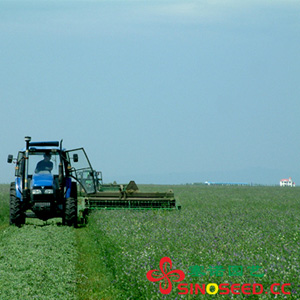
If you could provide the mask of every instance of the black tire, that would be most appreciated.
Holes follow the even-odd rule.
[[[12,182],[10,186],[10,225],[15,225],[19,227],[24,224],[25,224],[25,214],[22,209],[22,203],[18,197],[16,195],[15,182]]]
[[[66,199],[65,208],[64,221],[66,225],[71,226],[77,227],[77,199],[71,197]]]

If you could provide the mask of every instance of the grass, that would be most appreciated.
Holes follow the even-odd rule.
[[[26,225],[21,228],[13,226],[8,226],[9,220],[9,185],[0,185],[0,300],[30,300],[34,299],[49,300],[59,299],[64,300],[72,300],[76,299],[76,291],[77,273],[75,268],[76,264],[77,252],[75,241],[75,233],[74,229],[69,227],[57,226],[57,220],[54,219],[46,223],[39,220],[27,219]]]
[[[7,184],[0,184],[0,229],[3,227],[7,226],[9,221],[9,185]]]
[[[174,269],[182,269],[187,275],[193,266],[202,266],[207,274],[202,277],[187,276],[184,282],[191,283],[250,283],[259,282],[267,289],[274,283],[291,283],[289,299],[300,299],[299,277],[300,269],[300,237],[299,188],[289,189],[273,187],[222,187],[192,186],[174,186],[175,193],[183,206],[181,211],[99,211],[91,216],[89,225],[85,229],[85,235],[89,241],[83,249],[82,253],[90,253],[84,259],[95,262],[95,268],[85,270],[86,278],[80,286],[81,299],[181,299],[176,288],[168,297],[158,292],[159,284],[150,282],[146,279],[146,273],[152,269],[158,269],[161,257],[167,256],[172,259]],[[243,276],[230,277],[227,269],[231,266],[242,266],[244,270]],[[221,265],[225,271],[222,277],[210,274],[209,269]],[[97,274],[101,274],[101,289],[87,279]],[[253,266],[260,266],[259,272],[253,274],[263,273],[263,278],[256,277],[250,273]],[[271,294],[262,294],[259,299],[268,299],[275,298]],[[84,298],[83,295],[89,295],[90,288],[94,291],[93,296]],[[216,295],[217,299],[228,299],[228,296]],[[188,295],[181,295],[182,299],[188,299]],[[256,299],[257,296],[252,296],[247,299]],[[86,239],[80,234],[79,239]],[[211,294],[205,296],[211,299]],[[155,187],[156,191],[162,187]]]
[[[182,211],[138,211],[122,210],[98,211],[92,214],[86,227],[76,229],[54,225],[27,225],[20,229],[14,227],[4,228],[0,232],[0,299],[77,299],[82,300],[97,299],[192,299],[196,298],[219,299],[240,298],[251,299],[274,299],[275,295],[267,294],[246,296],[218,295],[179,295],[174,283],[172,294],[164,296],[159,291],[159,283],[147,281],[146,274],[150,269],[159,269],[159,262],[164,255],[172,259],[174,269],[181,269],[186,275],[185,283],[261,283],[266,290],[274,283],[291,283],[291,287],[286,289],[291,295],[278,295],[276,299],[300,299],[300,235],[299,188],[196,186],[173,186],[176,197],[181,203]],[[0,192],[0,219],[3,225],[8,222],[8,193],[5,189]],[[229,276],[229,266],[243,266],[243,273],[239,276]],[[164,191],[171,187],[161,186],[142,186],[143,191]],[[191,277],[192,266],[200,266],[205,274],[201,277]],[[221,277],[211,273],[217,266],[225,269]],[[260,270],[253,274],[248,267],[259,266]],[[252,275],[263,274],[262,278]],[[18,298],[19,294],[25,297]]]
[[[59,299],[64,300],[73,300],[76,288],[76,275],[75,264],[77,255],[73,228],[58,226],[54,224],[45,226],[37,225],[26,225],[21,228],[11,226],[3,230],[0,235],[0,299],[6,300],[30,300],[34,299],[49,300]]]

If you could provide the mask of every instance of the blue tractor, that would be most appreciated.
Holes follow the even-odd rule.
[[[10,190],[10,224],[20,226],[25,223],[25,217],[34,217],[45,221],[51,218],[61,217],[64,225],[72,226],[76,227],[78,222],[77,199],[77,190],[81,190],[87,195],[96,193],[97,181],[88,158],[83,148],[68,150],[62,147],[62,141],[31,142],[31,137],[25,137],[26,147],[18,152],[17,159],[10,155],[8,157],[8,163],[15,162],[15,181],[11,183]]]

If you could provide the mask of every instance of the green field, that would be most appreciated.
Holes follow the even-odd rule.
[[[137,211],[121,210],[99,211],[91,215],[87,227],[75,229],[61,226],[57,219],[46,222],[28,220],[23,228],[8,226],[8,185],[1,185],[0,193],[0,299],[170,299],[276,299],[300,299],[300,188],[211,186],[180,185],[176,186],[142,186],[143,191],[157,190],[164,191],[172,187],[182,206],[181,211]],[[149,282],[145,276],[149,270],[158,269],[160,260],[166,256],[172,259],[173,269],[180,269],[186,274],[185,283],[202,284],[217,283],[241,284],[257,282],[263,285],[265,291],[260,295],[178,295],[177,283],[173,283],[172,293],[165,296],[159,292],[159,282]],[[271,295],[269,287],[275,283],[291,283],[285,289],[290,295]],[[230,274],[230,268],[239,267],[240,274]],[[194,274],[196,266],[201,267],[202,273]]]

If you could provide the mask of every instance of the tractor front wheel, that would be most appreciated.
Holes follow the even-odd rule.
[[[24,224],[25,224],[25,214],[22,209],[22,204],[20,200],[16,195],[15,181],[14,183],[13,181],[10,186],[10,225],[15,225],[19,227]]]
[[[77,227],[77,200],[74,198],[68,198],[66,199],[65,210],[64,220],[66,224],[66,225],[71,226]]]

